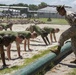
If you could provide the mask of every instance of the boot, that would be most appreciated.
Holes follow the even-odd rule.
[[[57,46],[59,47],[56,49],[50,51],[54,53],[57,55],[60,53],[61,46]]]

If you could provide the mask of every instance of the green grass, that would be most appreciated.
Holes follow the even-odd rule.
[[[14,66],[10,68],[5,68],[7,69],[0,70],[0,75],[3,75],[7,73],[11,73],[12,71],[16,71],[31,63],[43,56],[49,53],[50,52],[50,48],[49,48],[46,50],[40,51],[39,54],[35,55],[31,58],[26,58],[24,61],[23,65],[17,66],[19,65]],[[55,45],[53,48],[52,46],[52,49],[56,47]]]
[[[76,75],[76,68],[74,69],[73,70],[73,71],[65,75]]]
[[[66,20],[64,19],[55,18],[51,18],[52,21],[47,21],[48,18],[39,18],[39,20],[45,22],[45,23],[54,24],[67,25],[68,24]]]
[[[68,24],[66,20],[65,19],[57,18],[51,18],[52,21],[47,21],[48,18],[37,18],[37,19],[46,23],[53,24],[54,24],[67,25]],[[13,18],[10,20],[20,20],[20,18]],[[34,18],[31,18],[32,21]],[[4,18],[5,20],[7,19],[5,18]],[[24,18],[27,19],[29,18]],[[0,17],[0,19],[1,19],[1,18]]]
[[[52,24],[58,24],[63,25],[64,24],[68,24],[66,20],[64,19],[52,19]]]

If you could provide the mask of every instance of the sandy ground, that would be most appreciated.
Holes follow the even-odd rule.
[[[57,45],[57,42],[56,43],[52,43],[52,45],[49,45],[47,47],[40,36],[35,39],[31,39],[30,47],[34,50],[30,52],[30,51],[28,51],[28,48],[26,52],[24,51],[24,48],[23,48],[23,43],[20,45],[20,48],[21,48],[21,55],[22,55],[23,59],[20,59],[18,57],[16,46],[15,42],[12,43],[12,48],[11,48],[11,58],[15,60],[6,60],[6,63],[11,65],[9,67],[14,66],[14,65],[21,65],[23,62],[25,58],[31,58],[34,55],[39,53],[39,50],[47,49],[49,47]],[[59,33],[56,33],[56,36],[57,36],[57,41],[58,41],[59,37],[62,32],[69,28],[70,26],[69,25],[51,25],[51,24],[40,24],[38,26],[40,26],[41,28],[45,26],[53,27],[53,28],[60,28],[60,32]],[[31,24],[23,24],[21,25],[21,24],[15,24],[15,25],[13,25],[13,31],[24,31],[26,29],[26,27],[30,26]],[[6,50],[5,50],[5,55],[7,59],[7,53],[6,53]],[[0,62],[0,67],[2,65],[2,62]],[[50,75],[50,74],[46,74],[46,75]],[[50,36],[48,35],[48,37]],[[32,40],[34,40],[32,41]],[[33,25],[33,24],[32,24]],[[8,30],[9,30],[9,29]],[[5,49],[6,49],[6,48]]]
[[[69,55],[65,58],[53,68],[46,73],[45,75],[68,75],[68,73],[73,71],[74,68],[76,68],[76,64],[70,63],[70,61],[73,61],[75,56],[74,55],[72,52],[70,55]]]

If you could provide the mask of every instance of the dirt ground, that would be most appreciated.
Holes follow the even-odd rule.
[[[75,67],[76,69],[76,64],[71,63],[69,63],[75,59],[74,53],[69,54],[67,57],[66,57],[54,67],[50,70],[48,72],[47,71],[45,75],[70,75],[68,73],[72,72]]]
[[[11,58],[15,60],[6,60],[6,63],[11,65],[9,67],[14,66],[14,65],[21,65],[23,63],[23,61],[25,58],[31,58],[34,55],[39,53],[39,50],[47,49],[47,48],[55,45],[57,45],[57,42],[56,43],[52,43],[52,45],[49,45],[47,47],[40,36],[35,39],[31,39],[30,46],[34,50],[30,52],[30,51],[28,51],[28,48],[26,52],[24,51],[23,43],[20,45],[20,48],[21,48],[21,55],[22,55],[23,59],[20,59],[18,57],[16,46],[15,42],[12,43],[12,48],[11,48]],[[59,37],[62,32],[69,28],[70,26],[69,25],[52,25],[52,24],[40,24],[38,26],[40,26],[42,29],[44,26],[53,27],[53,28],[60,28],[60,32],[59,33],[56,33],[56,36],[57,36],[57,41],[58,41]],[[26,27],[30,26],[30,25],[33,25],[33,24],[23,24],[21,25],[21,24],[15,24],[13,25],[13,31],[24,31],[26,29]],[[5,49],[5,55],[7,59],[7,54]],[[0,62],[0,66],[2,66],[2,62]],[[49,35],[48,36],[49,37]],[[9,30],[9,29],[8,30]],[[6,48],[5,48],[6,49]]]

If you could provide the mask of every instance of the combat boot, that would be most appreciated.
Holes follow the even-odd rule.
[[[58,48],[53,50],[49,50],[52,52],[56,54],[57,56],[60,52],[61,46],[58,46]]]

